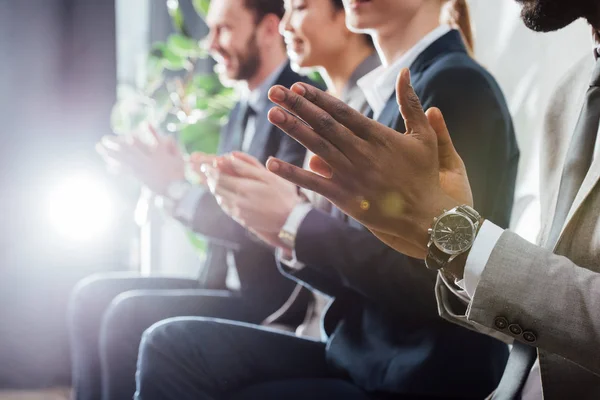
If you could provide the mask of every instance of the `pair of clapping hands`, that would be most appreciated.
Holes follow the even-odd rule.
[[[298,83],[289,89],[279,86],[272,87],[268,97],[278,106],[269,111],[270,121],[316,154],[310,161],[311,172],[273,158],[268,160],[266,168],[247,155],[233,154],[222,166],[232,171],[226,182],[212,184],[214,193],[226,212],[270,243],[277,244],[276,234],[293,206],[300,200],[293,186],[286,185],[286,181],[325,196],[340,209],[362,223],[381,240],[398,251],[413,257],[423,259],[427,253],[428,231],[435,217],[456,206],[464,204],[472,205],[472,195],[463,161],[455,150],[441,112],[434,108],[424,111],[410,83],[410,72],[404,68],[397,80],[397,100],[408,132],[403,134],[367,118],[335,98],[309,85]],[[285,207],[274,206],[279,202],[285,202]],[[277,214],[275,219],[267,217],[273,213]],[[280,107],[290,112],[283,112]]]

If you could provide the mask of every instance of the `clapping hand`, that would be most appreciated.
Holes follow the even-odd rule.
[[[185,162],[174,138],[159,135],[153,128],[149,127],[153,143],[142,142],[136,134],[129,136],[105,136],[96,147],[97,152],[111,165],[116,165],[122,171],[129,172],[156,194],[164,194],[169,184],[174,181],[185,179]]]
[[[212,166],[205,165],[203,170],[207,177],[208,186],[223,210],[235,220],[269,244],[276,247],[282,245],[278,238],[278,234],[292,210],[301,200],[296,186],[268,171],[262,163],[250,155],[238,151],[232,154],[219,157]]]
[[[269,170],[295,184],[323,195],[344,212],[361,222],[383,241],[400,252],[421,259],[425,258],[428,239],[427,231],[436,216],[459,204],[472,204],[472,196],[464,164],[454,148],[441,112],[434,108],[424,112],[419,100],[410,83],[410,72],[406,68],[400,73],[397,83],[397,100],[408,132],[403,134],[369,119],[337,99],[309,85],[297,83],[289,90],[280,86],[273,87],[268,94],[271,100],[294,115],[289,114],[276,107],[269,112],[269,120],[317,155],[311,161],[311,168],[318,173],[310,172],[273,158],[266,163]]]

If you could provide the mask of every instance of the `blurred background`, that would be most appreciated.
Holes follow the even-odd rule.
[[[0,169],[0,319],[0,363],[5,366],[0,374],[0,390],[8,391],[69,386],[70,370],[65,318],[69,291],[78,280],[93,272],[123,270],[196,276],[202,266],[203,243],[156,211],[142,189],[126,178],[109,174],[93,147],[102,135],[127,131],[148,118],[160,125],[165,132],[177,135],[183,148],[210,151],[216,147],[218,127],[234,100],[232,90],[222,87],[212,72],[213,65],[199,43],[207,31],[201,17],[208,0],[0,0]],[[582,21],[558,33],[541,35],[528,31],[518,19],[519,9],[514,0],[471,0],[476,34],[476,58],[497,77],[508,99],[515,122],[522,156],[512,229],[533,241],[539,228],[538,185],[538,143],[543,110],[558,80],[573,62],[592,50],[589,29]]]

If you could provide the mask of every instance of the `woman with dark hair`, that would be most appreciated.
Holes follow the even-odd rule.
[[[287,51],[293,67],[299,69],[316,69],[326,83],[327,91],[355,109],[364,112],[369,108],[364,95],[356,82],[367,73],[381,65],[370,35],[352,33],[345,25],[345,12],[342,0],[284,0],[285,12],[280,25],[280,31],[285,40]],[[308,289],[299,284],[297,289],[283,307],[266,320],[264,325],[286,329],[289,325],[287,310],[294,310],[296,301],[300,302],[308,295],[311,301],[304,322],[295,330],[298,335],[322,338],[320,323],[325,308],[330,301],[330,297]],[[306,198],[302,206],[308,210],[312,207],[325,211],[330,209],[328,200],[313,193],[304,193]],[[272,207],[280,208],[295,202],[279,202]],[[273,191],[284,192],[274,182],[272,186]],[[294,209],[290,208],[279,213],[291,214]],[[312,154],[309,152],[306,159],[309,160]],[[282,180],[279,184],[290,185]]]

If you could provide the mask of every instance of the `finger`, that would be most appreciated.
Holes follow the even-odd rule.
[[[332,165],[347,165],[349,162],[348,158],[336,147],[305,124],[301,122],[298,118],[285,112],[279,108],[275,107],[269,111],[268,116],[269,121],[281,129],[309,150],[323,158]]]
[[[212,154],[208,154],[201,152],[193,152],[190,156],[190,162],[194,163],[195,164],[212,163],[214,159],[218,156]]]
[[[250,164],[257,166],[263,167],[263,164],[257,159],[249,154],[243,152],[237,151],[231,152],[231,156],[235,158]]]
[[[151,154],[152,152],[150,146],[143,142],[139,137],[135,136],[127,138],[129,143],[128,142],[130,148],[140,152],[144,154]]]
[[[131,158],[128,151],[122,148],[108,147],[101,144],[96,146],[96,151],[100,154],[103,159],[108,160],[114,161],[120,163],[126,163]]]
[[[148,130],[150,133],[156,144],[162,143],[163,139],[153,125],[149,124],[148,125]]]
[[[118,149],[125,145],[125,138],[120,136],[110,135],[106,135],[101,138],[101,139],[99,143],[101,146],[109,148]]]
[[[331,178],[333,174],[333,170],[324,160],[314,154],[309,161],[309,166],[310,170],[326,178]]]
[[[333,117],[338,122],[350,130],[355,135],[366,140],[370,137],[370,133],[373,131],[374,121],[365,116],[339,99],[324,92],[310,85],[302,83],[296,83],[291,87],[291,91],[295,94],[307,100]]]
[[[267,169],[273,173],[294,184],[322,195],[331,200],[334,201],[341,192],[341,188],[338,188],[336,184],[331,180],[318,175],[314,173],[295,166],[275,158],[271,157],[267,162]]]
[[[238,197],[243,197],[243,194],[246,193],[246,189],[249,185],[247,184],[252,181],[247,180],[247,179],[229,175],[219,174],[218,178],[215,181],[215,194],[223,195],[223,193],[231,193],[238,194]]]
[[[407,131],[406,133],[418,136],[426,134],[430,131],[428,129],[429,123],[421,105],[420,101],[413,88],[410,81],[410,71],[406,68],[401,71],[401,72],[397,80],[397,86],[396,95],[401,114],[404,120]]]
[[[166,137],[163,142],[164,145],[167,152],[172,155],[177,156],[181,156],[181,151],[179,145],[176,140],[172,137]]]
[[[265,176],[268,172],[262,164],[255,165],[240,160],[229,155],[230,156],[218,159],[216,163],[216,168],[223,174],[234,176],[246,179],[265,181]]]
[[[269,98],[275,103],[279,105],[304,121],[320,136],[325,139],[339,149],[350,148],[357,146],[359,139],[343,125],[337,121],[333,116],[294,91],[289,90],[281,86],[273,86],[269,92]],[[344,109],[339,109],[341,113],[349,107],[341,103]],[[304,89],[304,86],[299,86],[301,93]],[[313,88],[315,91],[319,89]]]
[[[426,113],[427,119],[435,132],[437,137],[438,147],[438,156],[440,164],[440,168],[449,169],[456,166],[456,162],[459,156],[455,149],[442,113],[438,108],[431,108]]]

